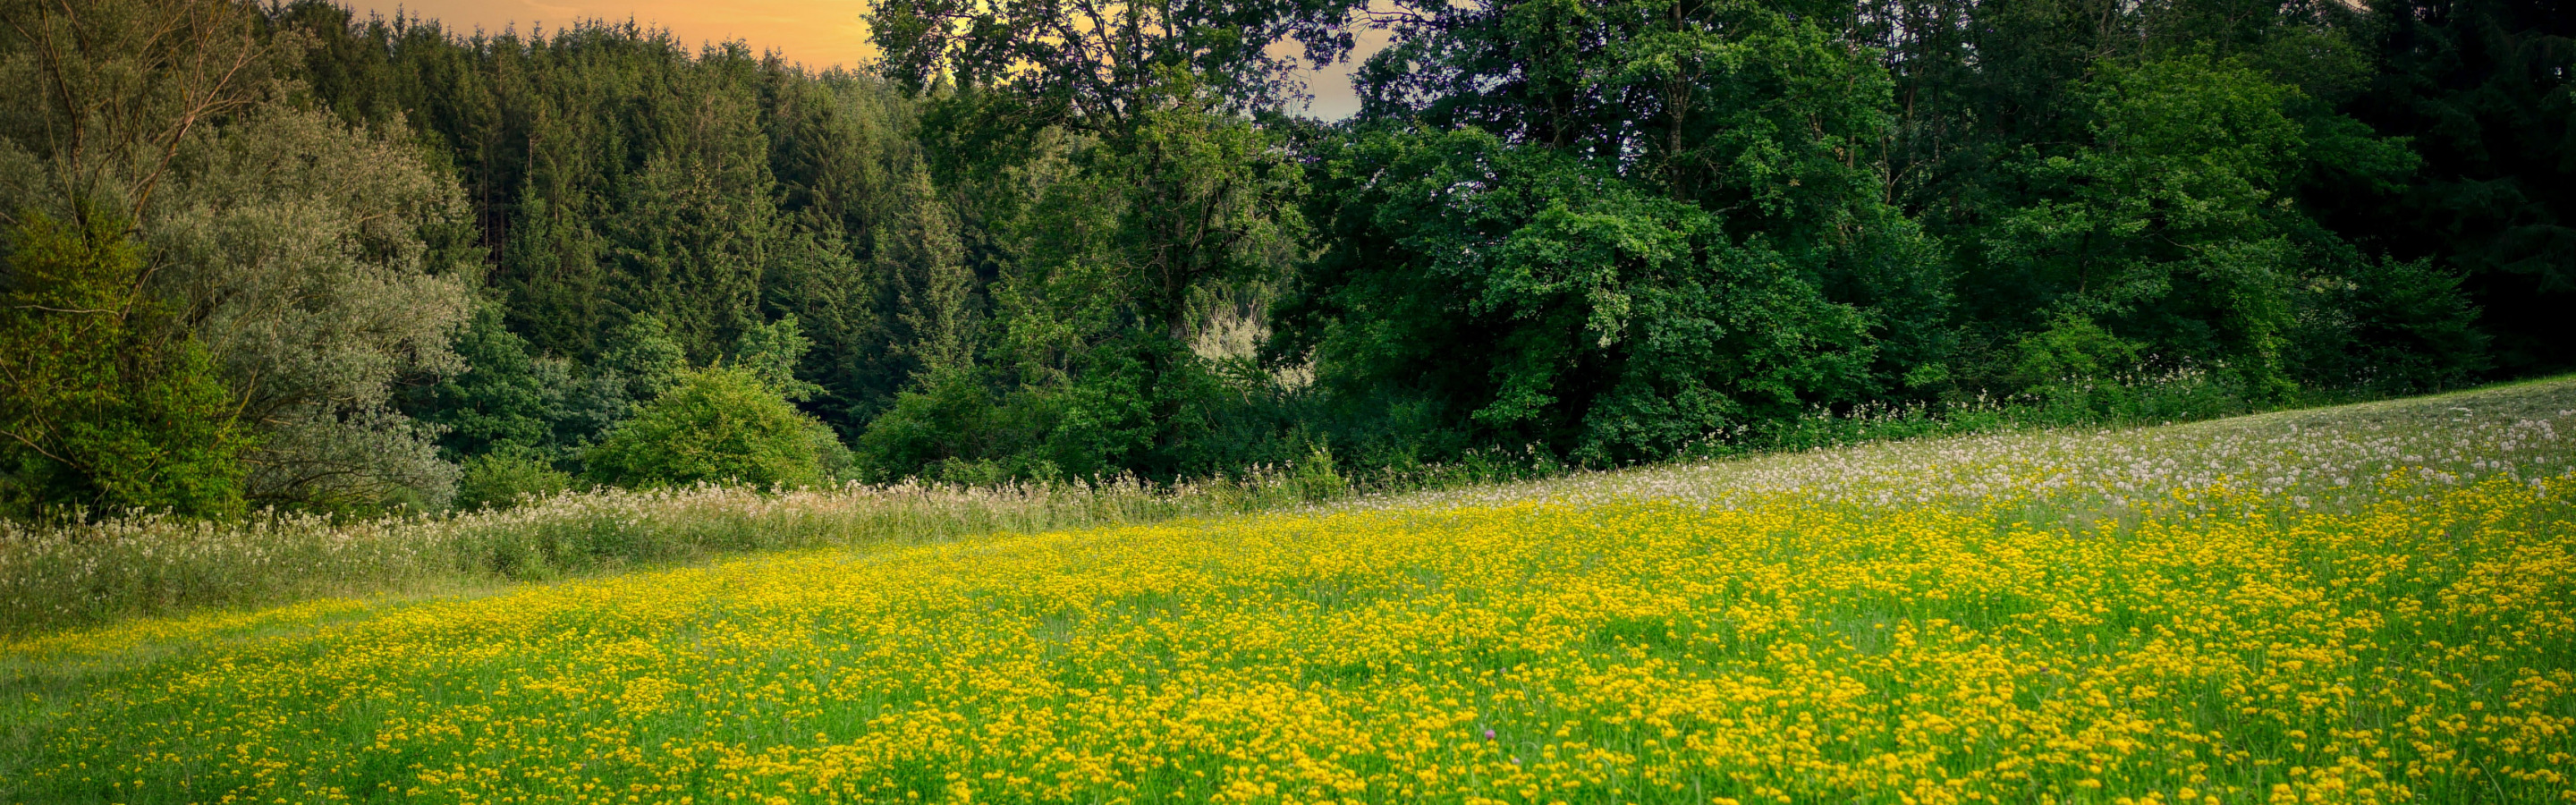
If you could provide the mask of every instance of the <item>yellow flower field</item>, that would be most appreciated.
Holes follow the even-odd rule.
[[[2299,428],[2316,444],[2374,444],[2360,414],[1945,445],[1947,465],[1898,450],[1890,477],[1990,487],[1908,498],[1794,463],[1879,460],[1824,454],[1272,515],[783,555],[428,601],[334,601],[31,637],[0,650],[8,675],[0,797],[27,802],[1742,802],[2576,802],[2576,481],[2554,427],[2576,424],[2564,388],[2500,419],[2424,424],[2424,444],[2469,445],[2456,455],[2399,444],[2304,481],[2260,474],[2265,435]],[[2161,487],[2033,447],[2097,437],[2146,463],[2224,455],[2250,474],[2175,470]]]

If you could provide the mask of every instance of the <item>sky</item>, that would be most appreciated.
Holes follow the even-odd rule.
[[[741,38],[756,52],[776,49],[786,58],[812,67],[855,66],[875,56],[863,18],[868,0],[355,0],[360,13],[415,16],[437,20],[454,32],[499,31],[513,27],[524,33],[539,25],[550,31],[582,19],[633,20],[650,27],[665,27],[690,44]],[[1349,86],[1350,63],[1307,77],[1314,100],[1307,113],[1334,120],[1356,111],[1357,102]]]

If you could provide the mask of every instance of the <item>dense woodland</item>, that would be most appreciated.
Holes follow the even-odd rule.
[[[573,485],[1059,480],[1128,473],[1169,481],[1302,461],[1389,472],[1492,455],[1576,467],[1662,460],[1756,438],[1808,415],[2001,404],[2102,416],[2420,391],[2576,367],[2576,7],[2548,0],[1608,0],[1197,0],[1159,5],[1078,0],[882,0],[869,14],[883,58],[864,71],[808,71],[738,43],[699,49],[632,23],[469,35],[428,20],[366,18],[319,0],[0,0],[0,513],[24,518],[149,509],[216,518],[273,506],[350,513],[479,505]],[[1359,57],[1360,112],[1337,122],[1298,117],[1301,69]],[[1355,34],[1374,27],[1392,44],[1355,55]]]

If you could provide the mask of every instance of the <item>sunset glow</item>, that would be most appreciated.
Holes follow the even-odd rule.
[[[741,39],[758,51],[776,50],[788,59],[816,67],[855,66],[875,56],[863,18],[868,5],[861,0],[725,0],[721,2],[690,2],[675,0],[409,0],[405,2],[367,2],[356,5],[360,12],[432,18],[458,31],[553,30],[585,19],[632,20],[651,27],[667,28],[683,40],[692,44]]]
[[[361,14],[402,15],[435,20],[458,32],[554,30],[586,19],[633,20],[648,27],[667,29],[692,46],[740,39],[757,52],[778,51],[785,59],[818,68],[862,66],[877,55],[863,18],[869,8],[866,0],[723,0],[714,3],[671,0],[363,0],[354,6]],[[1349,81],[1355,60],[1307,76],[1309,92],[1315,97],[1308,113],[1329,119],[1343,118],[1358,109]],[[1363,54],[1383,45],[1384,33],[1371,31],[1361,36]]]

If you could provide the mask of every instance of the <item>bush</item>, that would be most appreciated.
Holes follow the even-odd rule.
[[[1335,459],[1326,442],[1317,441],[1312,444],[1306,459],[1293,465],[1289,475],[1289,482],[1298,496],[1309,501],[1321,501],[1344,495],[1350,487],[1350,481],[1340,473]]]
[[[549,497],[572,489],[577,481],[572,475],[557,469],[536,452],[525,448],[507,447],[466,460],[453,504],[457,509],[508,508],[528,499]]]
[[[2020,357],[2013,370],[2013,377],[2025,393],[2040,393],[2048,387],[2079,383],[2131,370],[2141,361],[2142,346],[2113,335],[2085,316],[2073,313],[2060,313],[2049,328],[2023,338],[2019,344]]]
[[[775,388],[749,369],[713,367],[684,373],[677,386],[641,408],[634,417],[618,425],[583,457],[594,480],[629,488],[658,488],[727,481],[758,485],[812,486],[827,481],[827,462],[846,465],[846,452],[824,425],[794,408]]]

